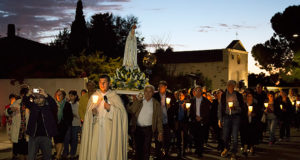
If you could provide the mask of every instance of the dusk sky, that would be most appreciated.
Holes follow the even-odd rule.
[[[161,39],[173,46],[175,51],[184,50],[218,49],[226,47],[232,40],[237,39],[241,40],[249,54],[249,71],[257,73],[262,72],[256,66],[251,54],[251,49],[253,45],[264,42],[272,36],[273,32],[270,21],[271,17],[278,12],[283,12],[286,7],[293,5],[299,5],[300,0],[83,0],[84,12],[87,22],[93,14],[101,12],[111,12],[116,15],[125,16],[132,15],[138,17],[140,26],[137,30],[145,39],[145,44],[150,44],[157,39]],[[69,27],[74,19],[76,4],[77,0],[0,0],[0,37],[6,36],[7,28],[7,24],[12,23],[16,25],[17,31],[20,36],[45,43],[49,43],[59,31],[66,27]]]

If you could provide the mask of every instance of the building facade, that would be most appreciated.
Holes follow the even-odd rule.
[[[242,44],[240,40],[234,40],[224,49],[205,50],[189,51],[183,51],[163,54],[157,55],[158,63],[162,64],[167,70],[167,74],[176,76],[177,75],[191,75],[201,73],[212,81],[212,89],[222,88],[221,89],[226,88],[226,84],[228,80],[234,80],[238,82],[240,81],[244,81],[245,85],[248,86],[248,53]]]

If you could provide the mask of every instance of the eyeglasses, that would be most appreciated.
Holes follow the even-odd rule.
[[[202,89],[197,89],[194,91],[200,92],[201,90]]]

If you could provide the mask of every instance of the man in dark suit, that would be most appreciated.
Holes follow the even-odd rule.
[[[202,96],[202,90],[201,86],[195,86],[194,91],[195,96],[191,101],[190,117],[193,125],[194,134],[196,149],[195,153],[199,156],[197,157],[202,157],[205,134],[206,133],[208,129],[209,123],[211,104],[209,100]]]
[[[160,102],[162,108],[163,132],[163,141],[162,143],[156,140],[155,141],[155,152],[157,159],[163,159],[161,158],[167,159],[170,146],[170,128],[172,129],[174,125],[173,114],[171,113],[173,113],[171,108],[173,107],[175,102],[175,98],[173,98],[173,94],[168,92],[167,91],[167,82],[165,81],[160,81],[159,84],[158,89],[159,91],[153,95],[153,98]],[[164,150],[164,157],[161,155],[163,154],[161,151],[162,147]]]

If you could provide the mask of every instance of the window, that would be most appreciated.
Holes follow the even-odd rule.
[[[240,64],[241,60],[240,59],[240,55],[238,55],[237,58],[237,63]]]

